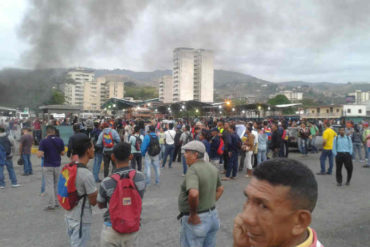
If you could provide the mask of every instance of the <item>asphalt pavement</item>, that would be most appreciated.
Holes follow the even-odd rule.
[[[17,188],[10,188],[7,171],[5,171],[7,187],[0,191],[0,247],[21,247],[26,246],[49,247],[69,246],[65,226],[63,209],[47,212],[43,211],[44,205],[40,195],[41,175],[40,160],[33,154],[32,159],[34,175],[25,177],[21,176],[23,167],[16,165],[17,156],[14,161],[18,182],[24,186]],[[333,246],[338,247],[370,246],[370,192],[370,169],[362,168],[362,163],[354,163],[354,169],[352,182],[350,186],[336,187],[335,175],[316,176],[319,186],[319,198],[316,209],[314,210],[312,227],[317,231],[320,241],[327,247]],[[143,201],[142,226],[138,239],[138,247],[145,247],[160,246],[173,247],[179,246],[179,222],[175,219],[178,214],[177,201],[180,185],[183,180],[182,173],[182,164],[174,163],[173,168],[161,169],[161,180],[160,185],[152,185],[147,188]],[[244,173],[240,173],[235,181],[222,182],[225,187],[224,194],[216,204],[221,222],[221,228],[217,235],[217,247],[232,246],[232,236],[233,218],[241,210],[245,200],[243,191],[249,180],[244,177]],[[94,207],[93,212],[93,222],[89,246],[99,246],[100,234],[103,222],[102,216],[104,211]],[[308,158],[293,152],[290,156],[302,162],[312,169],[315,173],[319,171],[319,154],[309,154]],[[65,156],[62,163],[68,163]],[[92,169],[92,160],[88,165]],[[346,176],[345,170],[343,170],[344,179]]]

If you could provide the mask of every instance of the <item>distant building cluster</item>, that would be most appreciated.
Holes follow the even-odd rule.
[[[352,97],[353,101],[352,103],[361,104],[370,104],[370,91],[364,92],[361,91],[361,90],[357,90],[353,93],[348,94],[348,96]]]
[[[187,48],[176,48],[173,53],[173,72],[172,76],[165,76],[161,78],[159,86],[159,100],[165,103],[169,103],[193,100],[210,103],[214,101],[213,94],[214,96],[214,56],[211,50]]]
[[[102,106],[108,99],[113,98],[124,99],[124,82],[121,76],[107,76],[95,78],[94,72],[90,70],[79,68],[69,71],[67,77],[67,81],[64,86],[65,103],[69,105],[76,106],[80,106],[85,111],[95,112],[99,112]]]

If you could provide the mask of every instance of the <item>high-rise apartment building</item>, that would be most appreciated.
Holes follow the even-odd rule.
[[[161,102],[168,103],[172,103],[173,101],[173,81],[172,76],[168,75],[161,77],[159,84],[159,99]]]
[[[94,79],[94,72],[82,69],[76,69],[68,72],[67,78],[72,80],[67,80],[64,86],[65,104],[82,106],[83,111],[93,111],[97,112],[101,110],[101,106],[110,98],[115,98],[124,99],[124,85],[123,78],[111,76],[101,77]]]
[[[195,100],[203,102],[213,102],[214,74],[213,63],[214,65],[213,51],[201,49],[198,50],[190,48],[177,48],[174,50],[173,67],[173,102]]]
[[[66,104],[73,105],[83,106],[84,96],[84,88],[85,82],[92,82],[94,79],[94,75],[93,71],[81,68],[77,68],[68,72],[67,77],[67,82],[64,87],[65,101]]]
[[[200,49],[195,51],[194,64],[194,100],[202,102],[213,102],[214,92],[214,59],[213,52],[209,50]]]

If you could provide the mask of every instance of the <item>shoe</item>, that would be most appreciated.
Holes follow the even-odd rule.
[[[185,174],[180,175],[183,177],[185,177]]]
[[[370,166],[368,165],[365,165],[361,167],[365,168],[370,168]]]
[[[226,174],[226,173],[225,169],[224,171],[220,172],[220,174]]]
[[[60,206],[61,205],[57,204],[56,203],[55,208],[60,208]]]
[[[315,174],[319,175],[326,175],[326,173],[320,172]]]
[[[247,174],[246,173],[245,178],[251,178],[253,176],[251,176]]]
[[[0,189],[5,189],[5,186],[0,186]]]
[[[228,177],[224,177],[220,179],[223,181],[230,181],[232,179]]]
[[[332,175],[332,173],[327,172],[326,174],[328,175]]]
[[[99,183],[103,180],[99,179],[94,181],[97,183]]]
[[[236,177],[231,177],[232,180],[236,180]]]
[[[24,173],[22,174],[20,175],[22,176],[28,176],[29,174]]]
[[[15,188],[20,187],[23,185],[17,184],[12,184],[11,187]]]
[[[55,207],[51,207],[49,206],[45,208],[44,207],[44,211],[51,211],[55,210]]]
[[[339,187],[342,186],[342,183],[337,183],[338,188]]]
[[[360,163],[364,163],[366,161],[364,160],[360,160]]]
[[[346,184],[344,185],[349,186],[350,184],[350,182],[346,182]]]

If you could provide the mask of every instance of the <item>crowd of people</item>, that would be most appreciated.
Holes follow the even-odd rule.
[[[346,185],[350,185],[354,158],[363,163],[368,157],[368,163],[363,167],[370,167],[370,130],[366,122],[356,125],[349,123],[339,128],[338,135],[331,127],[332,121],[292,121],[267,119],[263,121],[240,121],[208,118],[202,119],[156,121],[128,120],[109,118],[80,120],[76,117],[71,121],[65,119],[61,121],[53,120],[43,123],[39,120],[19,122],[11,120],[0,126],[0,166],[0,189],[5,189],[4,166],[7,170],[13,187],[19,187],[14,170],[12,160],[16,143],[13,139],[18,139],[20,159],[16,162],[24,165],[24,176],[31,176],[33,172],[30,156],[32,144],[38,144],[37,156],[42,160],[42,181],[41,192],[45,194],[45,211],[52,211],[61,205],[66,211],[65,219],[71,246],[86,246],[90,233],[92,218],[92,207],[107,208],[101,235],[101,246],[134,246],[139,232],[142,199],[146,188],[152,184],[152,168],[154,172],[154,184],[160,184],[161,169],[172,168],[175,161],[181,163],[183,180],[179,197],[179,219],[181,223],[180,246],[215,246],[216,236],[220,224],[215,204],[224,192],[222,181],[234,181],[239,173],[245,173],[244,178],[251,179],[244,192],[247,197],[243,212],[236,217],[233,234],[235,247],[250,246],[295,246],[291,244],[309,243],[301,246],[321,246],[313,229],[309,228],[311,217],[317,198],[317,183],[311,171],[298,161],[288,159],[291,136],[290,128],[297,129],[297,144],[300,152],[306,157],[309,151],[318,153],[317,137],[322,135],[323,143],[320,159],[320,175],[332,175],[334,157],[336,161],[336,180],[338,186],[342,186],[342,165],[347,169]],[[74,132],[66,145],[59,135],[57,125],[71,126]],[[70,163],[61,168],[61,158],[65,153],[65,145]],[[279,234],[278,238],[261,234],[264,230]],[[282,206],[273,203],[283,197],[288,202]],[[14,130],[20,123],[22,135],[17,137]],[[287,212],[277,214],[272,213],[265,217],[265,210]],[[92,172],[85,168],[92,158],[93,164]],[[280,224],[271,226],[267,221],[275,219]],[[41,130],[42,124],[47,124],[43,140]],[[104,172],[101,178],[100,169],[102,162]],[[324,163],[329,158],[329,169]],[[261,187],[267,193],[259,193]],[[283,191],[279,185],[287,186]]]

